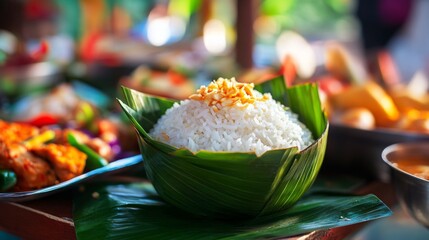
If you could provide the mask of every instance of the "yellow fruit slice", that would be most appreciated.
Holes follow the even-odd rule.
[[[390,90],[390,94],[395,104],[398,108],[400,112],[405,113],[414,110],[425,111],[429,111],[429,103],[427,99],[429,95],[427,94],[429,89],[429,78],[426,74],[421,71],[417,71],[414,75],[411,80],[407,85],[399,85],[394,88]]]
[[[426,102],[425,99],[415,97],[405,92],[397,91],[399,92],[393,92],[392,91],[391,96],[395,104],[401,113],[402,112],[407,112],[414,109],[424,111],[429,111],[429,103]]]
[[[331,99],[334,106],[340,109],[361,108],[365,108],[369,110],[373,114],[375,118],[376,126],[381,127],[390,127],[394,125],[399,118],[400,114],[392,99],[384,89],[373,81],[367,81],[365,84],[352,86],[338,94],[334,95]]]

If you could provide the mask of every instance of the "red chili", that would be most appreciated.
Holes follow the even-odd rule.
[[[57,124],[60,121],[56,117],[49,114],[41,114],[30,120],[25,123],[38,127],[42,127],[44,126]]]
[[[186,81],[185,77],[179,73],[175,72],[176,71],[169,70],[167,74],[170,79],[171,83],[174,85],[181,85],[185,83]]]
[[[37,49],[30,54],[32,58],[36,61],[40,61],[44,59],[49,51],[49,46],[47,42],[45,41],[41,41],[41,42]]]
[[[281,67],[280,72],[282,74],[283,74],[287,87],[289,87],[293,85],[296,78],[297,73],[296,68],[294,61],[292,57],[288,55],[289,56],[286,56]]]

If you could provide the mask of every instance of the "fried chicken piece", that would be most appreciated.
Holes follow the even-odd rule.
[[[48,145],[39,146],[31,149],[32,152],[41,157],[49,161],[53,166],[56,174],[58,178],[61,182],[68,180],[82,174],[85,166],[87,156],[74,147],[69,145],[47,144]]]
[[[13,170],[17,176],[18,180],[14,190],[17,191],[21,191],[37,189],[56,184],[57,180],[54,171],[46,161],[29,153],[25,147],[22,144],[15,142],[4,141],[0,138],[0,167],[7,169]]]
[[[8,123],[0,120],[0,139],[3,139],[4,141],[13,142],[21,142],[26,140],[38,134],[39,134],[39,129],[30,125],[26,124],[14,123]]]
[[[10,124],[4,121],[0,120],[0,129],[3,129],[5,128]]]

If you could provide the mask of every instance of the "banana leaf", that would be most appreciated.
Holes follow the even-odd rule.
[[[328,125],[325,115],[321,108],[316,84],[308,84],[286,88],[283,77],[278,77],[255,87],[265,92],[269,91],[276,100],[289,107],[298,114],[299,118],[311,131],[315,140],[313,144],[300,152],[296,147],[271,150],[258,157],[254,152],[219,152],[201,151],[194,153],[186,149],[180,149],[153,139],[148,133],[157,121],[176,101],[146,94],[124,87],[125,103],[118,99],[119,104],[136,129],[141,151],[145,161],[145,168],[146,174],[160,196],[169,203],[193,214],[225,218],[263,215],[291,207],[308,189],[314,181],[322,164],[326,146]]]
[[[330,182],[329,187],[323,187],[323,184],[316,184],[316,188],[303,197],[290,209],[279,211],[256,218],[243,220],[217,220],[204,218],[187,213],[163,201],[150,183],[144,182],[137,183],[104,183],[85,186],[86,191],[78,193],[74,200],[74,208],[73,213],[77,239],[83,240],[89,239],[208,239],[271,239],[289,237],[317,230],[339,227],[367,221],[389,216],[392,212],[375,195],[360,196],[346,195],[346,191],[332,192],[333,189],[342,190],[344,186],[335,187]],[[97,198],[92,197],[95,191],[99,194]],[[337,183],[344,184],[342,180],[337,178]]]

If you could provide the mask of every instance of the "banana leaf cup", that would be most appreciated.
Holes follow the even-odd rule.
[[[173,105],[175,101],[148,95],[128,88],[123,88],[126,103],[118,99],[120,105],[136,129],[147,176],[160,196],[167,202],[181,209],[194,214],[217,218],[232,218],[255,217],[264,215],[289,208],[295,204],[304,194],[316,179],[324,158],[329,124],[321,107],[316,84],[305,84],[286,88],[283,77],[277,77],[254,87],[262,93],[270,92],[273,98],[289,108],[299,116],[299,120],[304,123],[312,133],[315,142],[305,149],[299,151],[297,147],[271,150],[258,157],[254,152],[225,152],[199,151],[194,153],[187,149],[175,147],[155,140],[148,133],[160,117]]]

